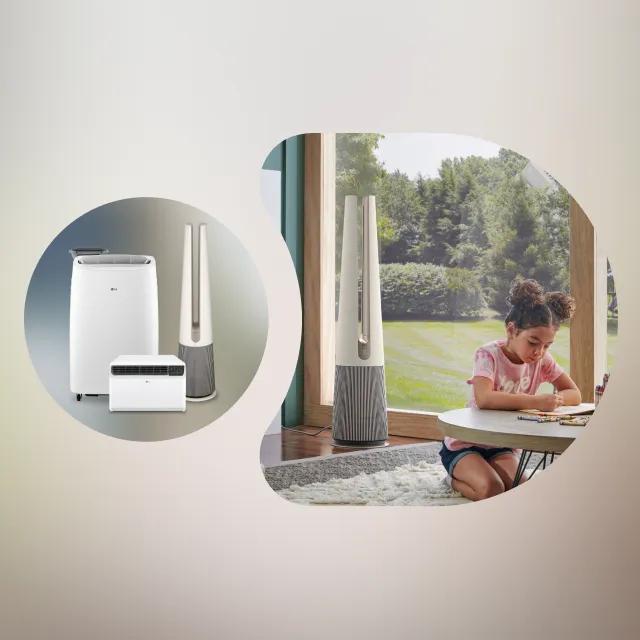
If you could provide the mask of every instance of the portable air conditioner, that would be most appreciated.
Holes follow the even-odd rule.
[[[158,355],[158,304],[156,266],[153,256],[139,255],[97,254],[93,255],[79,254],[74,257],[71,281],[70,300],[69,349],[70,387],[79,401],[83,394],[92,395],[107,394],[109,390],[109,374],[111,362],[120,355],[130,353],[149,355]]]
[[[185,363],[173,355],[122,355],[111,362],[109,377],[109,411],[186,411],[186,380]]]
[[[388,435],[383,338],[375,200],[375,196],[365,196],[359,209],[356,196],[346,196],[345,200],[338,319],[336,326],[336,356],[332,434],[335,444],[341,446],[365,447],[385,446]],[[359,268],[359,246],[362,250],[361,272]],[[360,279],[362,283],[361,295],[358,284]]]

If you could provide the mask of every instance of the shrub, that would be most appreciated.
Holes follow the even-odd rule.
[[[470,269],[452,268],[426,263],[412,263],[400,264],[392,263],[380,265],[382,311],[384,319],[473,319],[481,317],[486,305],[478,278]]]
[[[478,275],[469,269],[451,267],[446,269],[447,287],[447,306],[449,317],[460,319],[477,319],[481,317],[483,312],[487,307],[481,284]]]

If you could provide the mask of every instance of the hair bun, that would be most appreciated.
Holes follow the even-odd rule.
[[[548,292],[545,296],[545,302],[559,321],[562,322],[573,317],[575,310],[575,302],[574,298],[564,293],[557,291],[553,292]]]
[[[537,305],[541,305],[545,303],[545,297],[543,288],[536,280],[530,279],[516,279],[512,283],[507,300],[512,306],[525,306],[532,307]]]

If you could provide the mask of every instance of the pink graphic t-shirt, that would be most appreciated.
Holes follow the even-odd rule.
[[[542,383],[555,381],[563,373],[563,369],[556,363],[548,350],[540,361],[533,363],[516,364],[507,358],[501,348],[506,342],[505,338],[488,343],[477,349],[475,353],[472,377],[466,381],[471,386],[473,377],[478,376],[489,378],[493,383],[493,390],[511,393],[523,393],[534,395]],[[449,450],[458,450],[474,446],[489,448],[489,446],[477,445],[445,436],[444,443]],[[472,389],[468,407],[477,408],[474,394]]]

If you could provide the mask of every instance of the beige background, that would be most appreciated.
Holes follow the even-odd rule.
[[[638,360],[638,189],[640,17],[637,2],[501,1],[264,3],[259,1],[220,5],[208,2],[2,3],[0,169],[2,303],[4,338],[0,454],[0,623],[3,637],[57,639],[174,638],[634,638],[640,635],[638,530],[640,526],[636,405]],[[485,138],[524,154],[556,177],[589,213],[613,265],[621,308],[619,353],[609,390],[586,435],[539,480],[485,503],[447,508],[302,508],[281,500],[265,485],[258,463],[259,441],[287,388],[300,342],[300,307],[294,274],[284,245],[264,213],[260,197],[260,165],[270,148],[286,135],[317,130],[454,132]],[[263,276],[269,308],[270,328],[263,362],[243,398],[212,426],[171,442],[137,443],[108,438],[76,423],[46,394],[29,362],[22,327],[24,296],[33,267],[52,237],[78,215],[102,203],[133,196],[169,197],[212,213],[245,243]]]

